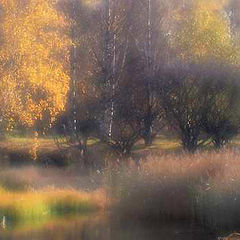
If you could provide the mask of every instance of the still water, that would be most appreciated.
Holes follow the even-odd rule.
[[[1,229],[0,236],[0,240],[158,240],[213,240],[217,238],[198,227],[187,224],[173,224],[169,225],[161,224],[147,224],[141,225],[134,223],[121,224],[113,218],[110,218],[105,215],[98,216],[78,217],[70,217],[59,219],[53,219],[41,224],[31,224],[20,226],[16,226],[13,228]]]

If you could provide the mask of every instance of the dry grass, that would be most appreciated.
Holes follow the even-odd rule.
[[[7,215],[9,219],[33,219],[44,218],[54,215],[87,211],[91,209],[101,208],[107,204],[105,192],[92,191],[87,193],[75,189],[97,189],[102,183],[102,175],[106,177],[110,195],[113,204],[113,208],[118,215],[127,218],[154,220],[186,220],[195,221],[213,229],[223,229],[240,230],[240,158],[239,149],[225,149],[221,151],[202,151],[195,154],[186,154],[181,151],[178,141],[174,140],[158,141],[149,149],[141,149],[141,144],[136,146],[137,154],[144,159],[140,161],[141,169],[137,169],[134,163],[124,167],[117,164],[112,171],[101,171],[101,176],[98,175],[90,179],[86,176],[79,176],[79,171],[74,167],[76,172],[60,169],[41,169],[32,167],[28,168],[12,169],[0,173],[0,185],[5,189],[9,189],[15,192],[8,192],[4,189],[0,193],[0,216]],[[102,144],[93,144],[91,151],[97,155],[90,157],[94,159],[101,158],[106,159],[98,153],[104,152]],[[55,188],[45,188],[50,185]],[[173,151],[176,153],[169,153],[169,150]],[[69,186],[74,187],[72,191]]]
[[[141,170],[137,171],[133,164],[130,168],[123,168],[111,175],[112,194],[115,204],[114,208],[118,214],[124,217],[132,217],[137,219],[172,220],[185,220],[196,221],[210,228],[220,230],[224,229],[239,230],[240,226],[240,158],[239,150],[228,150],[226,149],[220,152],[208,151],[210,152],[201,152],[194,154],[185,154],[183,153],[179,155],[173,154],[152,155],[141,162]]]
[[[13,167],[2,169],[0,169],[0,187],[13,191],[21,191],[25,190],[32,189],[38,190],[47,187],[54,187],[55,189],[64,188],[64,189],[71,188],[78,189],[86,191],[93,191],[99,188],[102,188],[103,181],[102,180],[102,176],[96,171],[92,172],[92,174],[81,174],[79,167],[80,166],[74,165],[67,168],[63,168],[51,167],[45,168],[29,165],[31,166],[19,167]]]

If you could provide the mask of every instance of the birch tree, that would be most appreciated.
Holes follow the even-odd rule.
[[[176,24],[175,33],[172,37],[172,45],[176,50],[178,56],[186,61],[203,61],[209,58],[225,59],[232,62],[233,54],[232,41],[230,31],[230,24],[224,14],[224,1],[222,0],[217,1],[213,0],[207,2],[203,0],[197,0],[195,1],[188,1],[185,7],[177,11],[176,16]]]
[[[157,86],[156,76],[165,63],[166,65],[169,62],[168,35],[169,28],[168,23],[171,5],[168,1],[144,0],[138,0],[136,4],[135,15],[137,19],[133,19],[134,23],[134,30],[135,35],[134,38],[139,54],[139,61],[142,66],[142,74],[143,78],[142,85],[145,90],[143,97],[144,101],[142,108],[143,117],[142,122],[144,130],[142,134],[146,145],[151,144],[154,136],[158,133],[162,126],[163,112],[159,100],[156,96]]]
[[[97,25],[95,36],[91,36],[92,39],[91,44],[92,48],[91,52],[96,66],[96,74],[98,79],[101,84],[103,101],[104,115],[103,127],[106,134],[104,134],[110,138],[113,136],[115,104],[117,92],[124,78],[124,71],[126,64],[126,60],[129,44],[129,35],[130,27],[128,24],[128,16],[130,13],[131,5],[131,1],[104,0],[101,6],[98,10],[98,14],[100,17],[100,22],[95,24]]]
[[[34,127],[37,121],[42,121],[46,120],[48,127],[54,119],[65,107],[69,86],[69,74],[68,70],[69,64],[69,49],[71,42],[67,34],[62,33],[67,30],[68,24],[67,19],[56,11],[53,1],[49,0],[43,0],[39,1],[33,0],[26,1],[12,0],[1,0],[2,14],[1,24],[2,42],[0,53],[0,66],[1,70],[0,93],[1,102],[3,106],[1,110],[1,118],[8,122],[10,125],[19,124],[29,127]]]

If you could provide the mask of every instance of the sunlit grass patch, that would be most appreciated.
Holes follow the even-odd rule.
[[[27,137],[9,136],[8,136],[6,140],[3,141],[5,142],[15,146],[16,147],[26,146],[26,147],[33,142],[33,137],[29,136]],[[54,141],[54,137],[53,136],[49,136],[47,137],[40,137],[38,138],[39,146],[42,147],[52,147],[56,148],[56,145]],[[88,145],[92,145],[98,143],[99,141],[98,139],[94,138],[90,138],[87,143]]]
[[[46,204],[44,200],[38,193],[30,192],[19,193],[15,192],[9,192],[2,189],[0,195],[0,217],[4,217],[11,223],[21,221],[38,221],[42,219],[42,218],[46,218],[49,214],[49,206],[47,205]]]
[[[105,203],[105,199],[103,191],[99,191],[88,193],[75,190],[68,189],[64,190],[52,189],[46,189],[39,191],[15,192],[11,192],[1,189],[0,192],[0,220],[4,217],[6,218],[6,222],[11,224],[21,222],[37,222],[48,218],[54,216],[69,214],[81,214],[95,211],[103,207]]]
[[[154,142],[153,146],[157,146],[155,147],[165,150],[176,150],[180,148],[181,146],[180,142],[176,139],[156,139]]]
[[[160,135],[155,139],[154,140],[153,144],[149,146],[144,146],[146,145],[142,142],[141,141],[135,145],[133,149],[136,151],[140,151],[145,150],[143,151],[150,150],[159,150],[170,151],[174,151],[180,149],[181,149],[181,144],[179,140],[175,137],[168,137],[164,135]]]
[[[104,198],[103,194],[101,197],[102,192],[98,191],[90,193],[83,192],[79,192],[74,190],[70,190],[66,189],[68,190],[45,190],[41,193],[46,196],[46,201],[48,206],[50,207],[51,215],[62,215],[66,214],[83,213],[87,212],[94,211],[103,207],[104,205]]]
[[[90,146],[96,144],[100,142],[100,140],[96,138],[90,138],[89,140],[88,138],[87,145]]]

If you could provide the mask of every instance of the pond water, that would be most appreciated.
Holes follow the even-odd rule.
[[[60,219],[53,219],[41,224],[31,224],[20,226],[16,226],[11,229],[1,229],[0,234],[0,240],[158,240],[208,240],[213,240],[217,238],[203,230],[202,228],[185,223],[177,224],[147,224],[141,225],[134,223],[119,223],[116,219],[101,215],[96,216],[76,217],[67,217]]]

